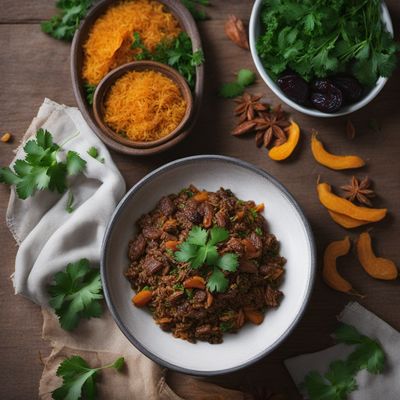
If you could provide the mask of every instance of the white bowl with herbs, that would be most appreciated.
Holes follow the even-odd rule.
[[[252,10],[249,29],[250,48],[257,70],[270,89],[284,102],[302,113],[320,117],[331,117],[349,114],[365,106],[381,91],[395,68],[397,60],[396,54],[400,47],[393,39],[393,28],[389,13],[385,3],[378,0],[362,0],[351,2],[340,0],[334,2],[326,0],[317,4],[311,0],[305,0],[301,2],[264,0],[256,0]]]

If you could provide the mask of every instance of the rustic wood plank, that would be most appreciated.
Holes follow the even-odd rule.
[[[279,164],[269,159],[266,152],[255,148],[252,137],[240,139],[231,137],[229,132],[234,123],[232,101],[217,98],[216,93],[221,83],[233,79],[234,73],[244,67],[254,69],[250,54],[232,45],[222,32],[227,3],[214,1],[209,13],[212,19],[200,24],[207,61],[206,96],[198,125],[188,139],[167,153],[147,158],[131,158],[117,154],[112,154],[124,176],[129,187],[151,170],[169,161],[189,155],[212,153],[230,155],[253,163],[266,170],[280,180],[296,197],[310,221],[317,241],[319,257],[328,242],[343,237],[347,232],[334,224],[319,203],[315,193],[315,184],[318,176],[337,187],[351,177],[351,173],[338,173],[317,165],[313,160],[309,148],[310,128],[318,129],[330,150],[340,153],[354,152],[368,159],[368,167],[356,175],[368,174],[374,182],[378,195],[377,206],[389,207],[390,217],[373,229],[376,251],[400,263],[399,249],[395,233],[399,231],[400,203],[399,159],[400,149],[398,101],[400,97],[400,73],[396,73],[376,100],[351,117],[357,131],[355,141],[349,141],[345,134],[346,117],[329,120],[314,119],[292,111],[293,118],[303,127],[302,141],[293,158],[286,162]],[[18,142],[45,96],[62,103],[74,105],[69,73],[69,46],[42,34],[38,25],[29,23],[51,16],[54,10],[52,1],[3,0],[0,21],[0,45],[2,60],[0,64],[0,132],[11,131]],[[12,399],[32,398],[36,396],[41,367],[38,361],[37,349],[46,354],[48,346],[41,339],[41,317],[39,308],[22,298],[14,296],[9,277],[13,270],[16,247],[5,225],[1,223],[2,265],[0,272],[0,319],[2,326],[0,333],[0,366],[3,372],[0,376],[3,398]],[[293,333],[280,348],[255,365],[240,372],[213,379],[227,386],[253,389],[258,386],[265,386],[277,391],[285,391],[291,399],[300,398],[282,363],[285,358],[306,352],[313,352],[328,346],[332,343],[329,335],[336,325],[335,316],[351,298],[337,293],[326,287],[318,275],[311,301],[304,317]],[[368,295],[360,302],[396,328],[400,329],[398,306],[400,301],[399,282],[379,282],[365,275],[352,253],[341,260],[341,269],[359,291]],[[244,18],[249,17],[252,1],[230,1],[229,12]],[[270,103],[276,104],[278,100],[260,80],[250,91],[264,93]],[[11,160],[13,145],[0,143],[0,160],[2,166]],[[0,218],[4,220],[8,197],[8,189],[0,185]],[[389,3],[395,25],[400,25],[400,5],[394,0]],[[368,127],[370,119],[375,119],[381,123],[381,132],[374,132]],[[3,24],[8,20],[19,24]]]

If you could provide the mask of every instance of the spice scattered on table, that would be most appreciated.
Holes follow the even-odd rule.
[[[1,136],[0,141],[4,143],[8,143],[8,142],[12,141],[12,137],[11,133],[7,132],[5,133]]]
[[[225,33],[230,40],[238,46],[244,49],[249,50],[249,44],[246,29],[242,20],[237,17],[233,15],[229,15],[227,20],[224,26]]]
[[[168,77],[159,72],[149,70],[145,71],[131,71],[126,73],[113,84],[105,98],[104,105],[104,122],[117,133],[135,141],[153,141],[162,138],[176,129],[184,117],[187,108],[187,104],[177,84]]]
[[[344,192],[344,197],[350,201],[353,202],[357,201],[359,204],[368,206],[372,208],[372,204],[370,198],[375,197],[375,193],[371,188],[371,182],[368,176],[367,176],[360,180],[354,176],[353,176],[350,183],[345,185],[341,186],[341,188]]]

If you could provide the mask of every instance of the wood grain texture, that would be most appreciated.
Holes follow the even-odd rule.
[[[400,98],[400,75],[397,71],[380,94],[370,105],[350,117],[357,131],[356,138],[350,142],[345,133],[346,117],[329,120],[323,120],[305,116],[291,110],[293,119],[303,128],[301,142],[292,158],[285,162],[277,163],[269,159],[266,152],[255,148],[253,137],[235,138],[228,134],[234,124],[232,101],[219,99],[215,93],[222,82],[232,80],[235,72],[244,67],[254,69],[250,53],[235,46],[224,36],[223,27],[227,2],[214,0],[209,12],[211,19],[199,25],[206,56],[206,93],[199,122],[188,138],[176,147],[160,155],[143,158],[133,158],[119,154],[111,153],[126,180],[128,188],[147,173],[168,161],[195,154],[222,154],[241,158],[267,170],[284,184],[299,202],[311,224],[317,241],[319,260],[325,246],[332,240],[343,238],[347,232],[335,224],[317,200],[315,189],[318,176],[332,184],[336,189],[351,177],[352,173],[331,171],[315,163],[310,152],[310,130],[316,128],[328,149],[337,153],[356,153],[367,160],[367,167],[357,172],[357,176],[370,175],[379,196],[374,203],[390,210],[389,218],[375,226],[372,232],[376,253],[392,259],[400,266],[400,254],[397,235],[400,230],[400,146],[398,102]],[[38,25],[32,22],[50,16],[54,9],[53,1],[1,0],[2,12],[0,18],[0,132],[11,131],[15,137],[15,145],[19,141],[45,96],[58,102],[75,105],[69,73],[69,45],[43,35]],[[16,246],[5,225],[0,223],[1,246],[0,293],[0,366],[2,371],[0,375],[1,399],[36,399],[41,368],[38,351],[46,355],[49,347],[41,339],[41,316],[39,308],[22,298],[14,296],[10,276],[13,271]],[[282,361],[286,358],[307,352],[317,351],[332,344],[330,335],[336,324],[336,316],[351,298],[326,287],[318,274],[313,295],[304,317],[291,335],[277,350],[255,365],[236,373],[212,379],[228,387],[240,387],[251,391],[263,387],[287,393],[289,399],[300,399]],[[399,282],[380,282],[366,275],[352,253],[340,260],[340,269],[359,291],[367,295],[361,303],[400,331],[400,315],[398,311],[400,300]],[[229,12],[247,20],[252,6],[252,1],[229,1]],[[269,102],[277,104],[278,100],[259,79],[251,89],[253,93],[263,93]],[[0,164],[5,165],[12,159],[14,144],[0,144]],[[389,0],[388,4],[395,27],[400,24],[400,3],[396,0]],[[8,198],[8,189],[0,185],[0,218],[4,221]],[[370,119],[376,119],[381,125],[380,133],[369,129]],[[349,234],[354,239],[359,229]]]

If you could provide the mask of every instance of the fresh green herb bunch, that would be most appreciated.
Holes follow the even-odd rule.
[[[79,27],[80,22],[86,15],[89,9],[93,5],[93,0],[58,0],[55,5],[59,10],[59,14],[51,18],[50,20],[42,22],[41,27],[42,31],[59,40],[71,41],[77,28]]]
[[[81,400],[79,399],[94,400],[97,398],[96,382],[96,378],[100,371],[107,368],[112,368],[120,372],[125,364],[124,358],[120,357],[111,364],[95,368],[91,368],[83,358],[79,356],[73,356],[61,362],[57,370],[56,375],[63,379],[63,384],[52,392],[52,398],[55,400]]]
[[[389,77],[395,68],[397,60],[396,53],[399,49],[399,45],[395,42],[382,21],[381,10],[381,0],[301,0],[265,0],[261,13],[261,21],[264,31],[257,43],[257,50],[268,73],[274,78],[289,68],[296,72],[307,81],[317,77],[322,78],[342,72],[351,73],[364,85],[368,87],[372,87],[380,76]]]
[[[171,40],[164,40],[159,43],[153,52],[149,51],[144,44],[138,32],[135,32],[133,36],[132,49],[139,49],[140,51],[135,57],[136,60],[151,60],[166,64],[177,70],[186,80],[191,89],[194,89],[196,78],[196,67],[200,65],[204,62],[204,56],[201,48],[193,52],[191,39],[186,32],[182,32],[175,38]]]
[[[13,170],[8,167],[0,168],[0,182],[10,185],[15,185],[17,194],[20,199],[25,199],[34,195],[37,190],[42,190],[47,189],[54,192],[64,193],[68,187],[67,177],[81,173],[84,169],[87,163],[74,151],[67,151],[65,161],[59,161],[57,156],[63,146],[53,142],[53,137],[47,130],[39,129],[34,140],[30,140],[25,144],[24,149],[26,155],[24,160],[20,159],[15,162],[13,166]]]
[[[225,253],[222,257],[218,253],[217,244],[226,241],[229,237],[229,232],[223,228],[217,227],[213,227],[208,231],[198,226],[194,226],[189,233],[188,238],[178,246],[179,250],[175,254],[175,259],[179,262],[186,262],[190,263],[190,268],[197,269],[204,266],[212,267],[212,272],[207,281],[207,288],[212,292],[226,292],[230,281],[225,277],[224,271],[231,272],[235,272],[239,264],[237,254],[231,253]]]
[[[343,324],[335,331],[334,336],[337,342],[349,345],[356,345],[354,351],[348,356],[346,360],[338,360],[334,361],[330,364],[328,372],[322,375],[315,371],[309,372],[305,377],[304,381],[301,386],[307,393],[309,400],[345,400],[349,394],[358,388],[357,382],[355,378],[358,372],[365,369],[370,373],[375,374],[379,374],[383,372],[385,361],[385,355],[382,348],[378,342],[358,332],[352,325]]]
[[[65,270],[55,274],[54,281],[48,288],[48,292],[51,297],[49,303],[59,317],[59,321],[62,328],[69,331],[73,330],[78,324],[81,318],[101,317],[102,311],[102,306],[100,301],[103,297],[102,292],[102,287],[99,269],[91,268],[88,259],[82,259],[77,262],[68,264]]]

